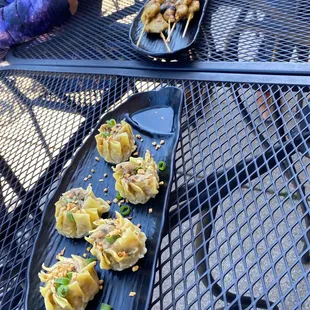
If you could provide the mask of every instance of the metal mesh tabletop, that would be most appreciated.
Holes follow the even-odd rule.
[[[310,305],[308,255],[309,212],[308,208],[309,174],[307,117],[307,106],[303,106],[310,94],[309,87],[292,83],[286,85],[237,82],[228,75],[225,82],[211,76],[200,81],[115,76],[98,74],[54,73],[13,70],[0,72],[0,143],[1,147],[0,168],[0,234],[0,301],[2,309],[21,309],[23,305],[26,269],[46,201],[52,194],[61,173],[85,138],[106,111],[125,101],[133,93],[158,89],[171,85],[181,87],[187,95],[181,121],[182,131],[177,150],[169,211],[159,255],[151,309],[250,309],[257,308],[280,309],[308,309]],[[257,110],[256,96],[263,92],[276,103],[281,104],[281,109],[276,107],[270,123],[264,122]]]
[[[178,60],[190,60],[202,62],[308,62],[309,56],[309,42],[310,12],[307,1],[301,0],[288,1],[258,0],[253,1],[239,0],[234,1],[224,0],[209,0],[207,9],[198,40],[193,48],[178,58]],[[14,48],[10,61],[12,62],[17,59],[92,60],[118,60],[137,61],[146,60],[144,56],[139,55],[130,45],[128,35],[130,25],[134,17],[143,4],[143,1],[125,0],[80,0],[79,12],[66,25],[34,40]]]

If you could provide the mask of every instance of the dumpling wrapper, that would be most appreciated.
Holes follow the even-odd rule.
[[[90,300],[92,300],[99,290],[99,278],[94,268],[96,264],[96,262],[87,263],[81,256],[72,255],[72,258],[59,257],[59,262],[50,267],[42,266],[43,270],[39,273],[40,280],[45,284],[40,289],[41,294],[44,298],[45,308],[48,310],[84,310]],[[68,272],[72,272],[72,277],[68,286],[68,294],[64,297],[58,296],[55,281],[56,279],[62,277],[67,277]]]
[[[114,173],[113,176],[116,180],[115,187],[116,191],[118,191],[122,197],[126,199],[133,204],[145,204],[150,198],[154,198],[158,193],[159,183],[159,179],[157,170],[157,166],[151,155],[147,149],[144,160],[142,157],[136,158],[130,157],[130,160],[117,165],[114,169]]]
[[[97,228],[93,231],[92,231],[90,236],[84,238],[93,246],[90,252],[99,260],[101,269],[121,271],[131,267],[136,264],[139,259],[143,258],[147,251],[145,244],[146,242],[146,236],[137,226],[127,219],[122,217],[117,211],[116,213],[116,219],[101,219],[96,222]],[[107,240],[107,236],[110,237],[117,234],[118,238],[112,243]]]
[[[108,212],[110,208],[109,204],[102,199],[95,196],[90,184],[85,191],[83,188],[76,188],[64,193],[58,202],[55,205],[56,230],[62,235],[69,238],[81,238],[89,234],[89,231],[95,228],[94,222],[100,218],[102,214]],[[74,198],[68,198],[72,196]],[[78,197],[75,200],[74,197]]]
[[[95,136],[97,144],[97,149],[101,157],[103,157],[106,162],[116,164],[127,160],[136,148],[135,141],[131,126],[123,120],[120,124],[116,124],[112,127],[107,124],[102,124],[99,130],[99,134]]]

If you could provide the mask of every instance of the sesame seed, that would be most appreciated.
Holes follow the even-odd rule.
[[[162,140],[160,142],[161,145],[165,144],[165,142],[166,141]]]
[[[133,152],[133,156],[138,156],[138,152],[135,152],[134,154]]]
[[[85,254],[84,252],[83,257],[86,258],[87,256],[86,252]]]
[[[164,185],[164,183],[165,182],[161,181],[160,180],[159,185]]]
[[[114,198],[113,201],[113,203],[118,203],[118,199],[116,198]]]
[[[151,145],[156,146],[157,143],[155,141],[151,143],[153,144]]]
[[[92,178],[92,175],[89,174],[88,177],[88,179]]]
[[[128,203],[130,201],[127,199],[125,199],[126,203]]]
[[[99,179],[99,182],[103,182],[105,180],[103,179]]]
[[[136,294],[136,292],[130,292],[129,295],[130,297],[134,297]]]
[[[88,247],[87,246],[86,251],[90,252],[91,248],[92,247]]]
[[[99,157],[95,157],[95,160],[99,162],[100,160],[100,158]]]
[[[104,175],[105,178],[108,176],[106,172]]]
[[[139,269],[139,266],[137,265],[132,267],[132,271],[135,272]]]
[[[91,169],[91,172],[94,173],[95,171],[95,169]]]
[[[85,176],[84,181],[87,181],[89,179],[86,177]]]
[[[149,213],[152,213],[153,211],[153,209],[151,208],[149,208]]]
[[[137,139],[141,139],[141,135],[137,134],[136,137]]]
[[[100,281],[99,279],[99,284],[103,284],[104,281],[101,279]]]
[[[129,220],[132,220],[132,217],[130,216],[126,218]]]
[[[110,206],[111,202],[110,200],[109,200],[106,201]]]
[[[161,148],[161,146],[160,145],[156,145],[155,149],[157,150]]]
[[[99,285],[99,289],[102,290],[103,288],[102,284],[100,287]]]
[[[123,203],[124,203],[125,200],[123,199],[118,202]]]
[[[145,140],[141,139],[141,143],[142,142]]]
[[[136,227],[141,228],[141,224],[140,223],[136,225],[138,226]]]
[[[105,193],[108,192],[108,188],[104,188],[104,191]]]

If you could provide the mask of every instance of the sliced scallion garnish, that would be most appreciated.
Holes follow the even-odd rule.
[[[124,205],[120,207],[120,211],[121,215],[126,216],[130,214],[131,210],[129,206],[128,205]]]
[[[74,218],[72,212],[70,211],[67,212],[67,217],[70,222],[74,222]]]
[[[107,235],[106,238],[107,242],[111,244],[113,244],[117,239],[121,237],[121,236],[117,234],[118,235],[110,235],[112,236]]]
[[[102,302],[100,309],[101,310],[112,310],[112,307],[110,305],[103,303]]]
[[[69,289],[67,285],[60,285],[57,289],[57,294],[61,297],[65,298],[67,295],[69,291]]]
[[[104,138],[106,138],[111,135],[110,134],[109,132],[101,132],[101,133]]]
[[[85,260],[87,264],[87,265],[97,260],[94,258],[88,258],[86,259]]]
[[[113,119],[109,119],[111,120],[106,121],[107,125],[112,128],[113,127],[116,125],[116,121]]]
[[[116,195],[116,199],[121,200],[122,200],[123,197],[121,196],[119,192],[117,192]]]
[[[166,163],[162,161],[161,160],[158,164],[158,166],[159,170],[164,171],[166,167]]]

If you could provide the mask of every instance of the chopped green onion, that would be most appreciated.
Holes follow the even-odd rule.
[[[129,206],[128,205],[124,205],[120,207],[120,211],[121,215],[126,216],[130,214],[131,210]]]
[[[72,272],[68,272],[67,275],[67,276],[71,281],[73,273]]]
[[[102,304],[100,310],[112,310],[112,307],[110,305],[103,303]]]
[[[88,258],[86,259],[85,260],[87,264],[87,265],[97,260],[94,258]]]
[[[101,132],[101,133],[105,139],[106,138],[111,135],[110,134],[109,132],[108,132]]]
[[[67,285],[60,285],[57,289],[57,294],[61,297],[65,298],[67,295],[69,291],[69,289]]]
[[[121,200],[122,200],[123,197],[121,196],[119,192],[117,192],[116,195],[116,199]]]
[[[140,166],[139,166],[134,169],[134,173],[136,174],[139,172],[137,171],[143,168]]]
[[[158,166],[159,170],[164,171],[166,167],[166,163],[162,161],[161,160],[158,164]]]
[[[113,119],[111,119],[107,121],[106,122],[109,127],[114,127],[116,125],[116,121]]]
[[[73,215],[71,211],[68,211],[67,213],[67,217],[70,222],[73,222],[74,220],[74,219]]]
[[[121,237],[118,233],[117,235],[113,235],[111,236],[107,235],[106,238],[107,242],[111,244],[113,244],[117,239]]]
[[[66,277],[60,277],[62,278],[57,278],[55,281],[56,287],[57,287],[61,285],[68,285],[70,283],[70,279]]]

